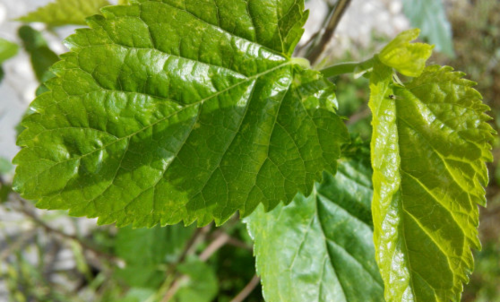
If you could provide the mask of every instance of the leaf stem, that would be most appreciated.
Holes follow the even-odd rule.
[[[353,62],[341,63],[330,66],[319,71],[326,77],[332,77],[348,73],[356,73],[368,70],[373,66],[373,58],[360,62]]]
[[[322,35],[318,37],[311,47],[311,51],[308,53],[307,57],[313,66],[317,61],[318,61],[325,49],[327,44],[331,39],[341,19],[348,7],[352,0],[339,0],[336,6],[331,15],[327,25]]]

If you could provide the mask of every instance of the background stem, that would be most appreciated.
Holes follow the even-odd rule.
[[[311,65],[315,65],[320,58],[326,47],[326,46],[331,39],[343,15],[351,2],[351,0],[339,0],[336,6],[331,15],[327,25],[323,32],[313,44],[310,49],[310,52],[306,55],[307,59],[311,62]]]

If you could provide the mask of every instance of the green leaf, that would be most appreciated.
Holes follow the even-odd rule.
[[[18,45],[2,38],[0,38],[0,65],[4,63],[7,60],[13,57],[17,54],[18,50]]]
[[[416,1],[412,0],[403,0],[403,11],[410,21],[411,25],[421,29],[423,37],[427,39],[430,44],[435,44],[437,50],[446,54],[454,58],[453,42],[451,25],[448,21],[442,0],[420,0]]]
[[[85,19],[90,16],[97,14],[100,8],[110,5],[107,0],[56,0],[47,5],[39,8],[35,11],[29,13],[25,16],[19,18],[16,20],[23,22],[41,22],[51,26],[78,25],[85,25]]]
[[[13,166],[10,161],[6,158],[2,157],[0,157],[0,175],[8,174],[13,171]]]
[[[180,273],[184,274],[188,278],[182,278],[179,289],[173,297],[172,302],[209,302],[214,300],[218,292],[218,286],[217,277],[213,269],[206,264],[198,260],[190,260],[190,261],[180,264],[177,268]]]
[[[317,301],[383,301],[383,285],[375,259],[375,255],[370,207],[372,194],[370,161],[368,151],[363,154],[358,153],[349,158],[340,159],[337,175],[334,177],[325,173],[324,182],[316,185],[316,189],[312,195],[307,198],[299,194],[289,206],[279,206],[269,213],[265,213],[262,206],[246,219],[250,233],[255,241],[255,251],[258,272],[262,278],[263,291],[266,301],[310,302]]]
[[[4,183],[0,181],[0,204],[9,200],[9,196],[12,191],[12,187],[8,184]]]
[[[161,228],[157,227],[150,229],[133,229],[129,227],[121,229],[119,229],[116,239],[115,248],[116,255],[126,262],[126,267],[115,271],[116,275],[130,286],[148,288],[157,288],[165,278],[165,270],[160,269],[162,265],[176,261],[180,255],[186,243],[194,231],[194,227],[185,227],[181,225],[174,225]]]
[[[20,27],[18,31],[18,36],[22,39],[25,50],[29,53],[33,69],[37,78],[39,82],[43,82],[45,79],[50,78],[50,74],[49,69],[55,62],[59,61],[58,55],[53,52],[49,47],[46,41],[40,32],[36,30],[29,26],[25,25]]]
[[[143,288],[131,288],[124,297],[120,297],[113,300],[115,302],[140,302],[149,301],[148,299],[156,294],[156,291],[151,289]],[[100,301],[108,301],[104,299]]]
[[[403,86],[393,82],[393,70],[377,61],[372,72],[370,88],[372,93],[369,105],[373,113],[372,161],[374,170],[373,180],[374,186],[373,213],[375,230],[374,235],[377,259],[386,288],[385,297],[387,301],[459,301],[463,286],[473,268],[472,248],[481,248],[477,237],[478,215],[477,204],[485,205],[485,193],[483,187],[489,182],[485,162],[492,159],[489,142],[492,138],[492,129],[486,122],[490,118],[483,113],[489,108],[481,102],[481,95],[472,88],[473,82],[463,79],[464,73],[453,72],[451,67],[427,66],[421,75]]]
[[[433,47],[427,44],[419,43],[409,43],[419,36],[420,29],[411,29],[401,33],[385,47],[380,53],[378,57],[381,62],[386,65],[395,69],[402,74],[407,76],[414,77],[419,76],[425,68],[425,64],[429,57],[431,56]]]
[[[18,45],[7,40],[0,38],[0,82],[2,81],[5,74],[5,73],[1,65],[4,62],[9,59],[13,57],[17,54],[18,50]]]
[[[301,1],[227,1],[217,7],[213,1],[166,1],[148,1],[128,6],[111,6],[103,9],[104,16],[88,18],[91,29],[81,29],[66,41],[71,50],[52,69],[59,76],[45,83],[51,91],[39,96],[30,107],[35,112],[24,119],[23,124],[27,129],[19,136],[18,145],[24,147],[13,161],[18,165],[13,186],[28,199],[40,200],[36,206],[46,209],[69,209],[71,215],[99,217],[99,223],[142,226],[174,224],[182,220],[188,225],[198,219],[198,226],[214,220],[220,225],[239,210],[241,215],[249,215],[261,202],[270,210],[282,201],[289,203],[299,190],[308,196],[315,180],[319,181],[324,170],[335,172],[340,146],[347,138],[347,130],[335,111],[334,86],[315,71],[305,70],[291,63],[290,54],[299,38],[306,16]]]

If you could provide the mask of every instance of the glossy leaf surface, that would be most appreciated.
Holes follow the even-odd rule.
[[[85,25],[85,19],[90,16],[97,14],[102,7],[110,5],[107,0],[56,0],[44,6],[39,8],[35,11],[31,12],[17,19],[20,21],[25,22],[41,22],[51,26],[76,25]]]
[[[52,70],[59,76],[45,83],[51,91],[38,97],[30,107],[34,113],[23,120],[26,129],[17,142],[23,148],[15,159],[18,166],[13,186],[26,198],[39,200],[37,207],[48,209],[69,209],[72,215],[98,217],[101,224],[115,222],[119,225],[151,226],[157,224],[191,223],[206,224],[213,220],[220,224],[239,210],[242,215],[250,214],[260,202],[269,210],[279,203],[291,201],[298,191],[308,195],[324,170],[335,172],[340,145],[347,137],[346,128],[335,112],[334,87],[318,73],[295,65],[290,55],[301,34],[307,14],[303,13],[303,3],[295,1],[227,1],[216,4],[212,1],[165,1],[146,1],[128,6],[112,6],[102,9],[104,15],[88,18],[91,29],[82,29],[66,41],[70,50]]]
[[[254,252],[256,256],[258,273],[262,278],[263,292],[267,302],[281,301],[296,302],[309,301],[334,301],[338,302],[363,301],[383,301],[383,285],[375,259],[370,205],[372,196],[370,160],[368,154],[357,154],[355,158],[340,159],[337,176],[325,175],[323,184],[316,184],[316,190],[308,198],[298,194],[291,204],[284,206],[280,205],[269,213],[265,213],[261,207],[247,218],[248,228],[255,241]]]
[[[485,205],[485,193],[483,187],[489,182],[485,162],[491,160],[490,146],[487,142],[492,139],[492,129],[486,122],[489,118],[483,113],[489,108],[481,102],[481,95],[471,87],[475,84],[462,78],[464,74],[447,67],[427,66],[418,77],[403,86],[393,82],[393,69],[376,60],[371,79],[371,92],[370,107],[373,113],[372,159],[374,169],[373,182],[374,186],[373,213],[375,230],[374,235],[377,259],[386,288],[385,296],[387,301],[438,301],[442,302],[459,301],[462,290],[473,267],[471,248],[481,248],[477,235],[478,217],[478,204]]]

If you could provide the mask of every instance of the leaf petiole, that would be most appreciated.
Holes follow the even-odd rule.
[[[366,72],[373,67],[373,58],[360,62],[352,62],[342,63],[336,64],[319,71],[326,77],[332,77],[348,73],[353,73],[357,74]]]

